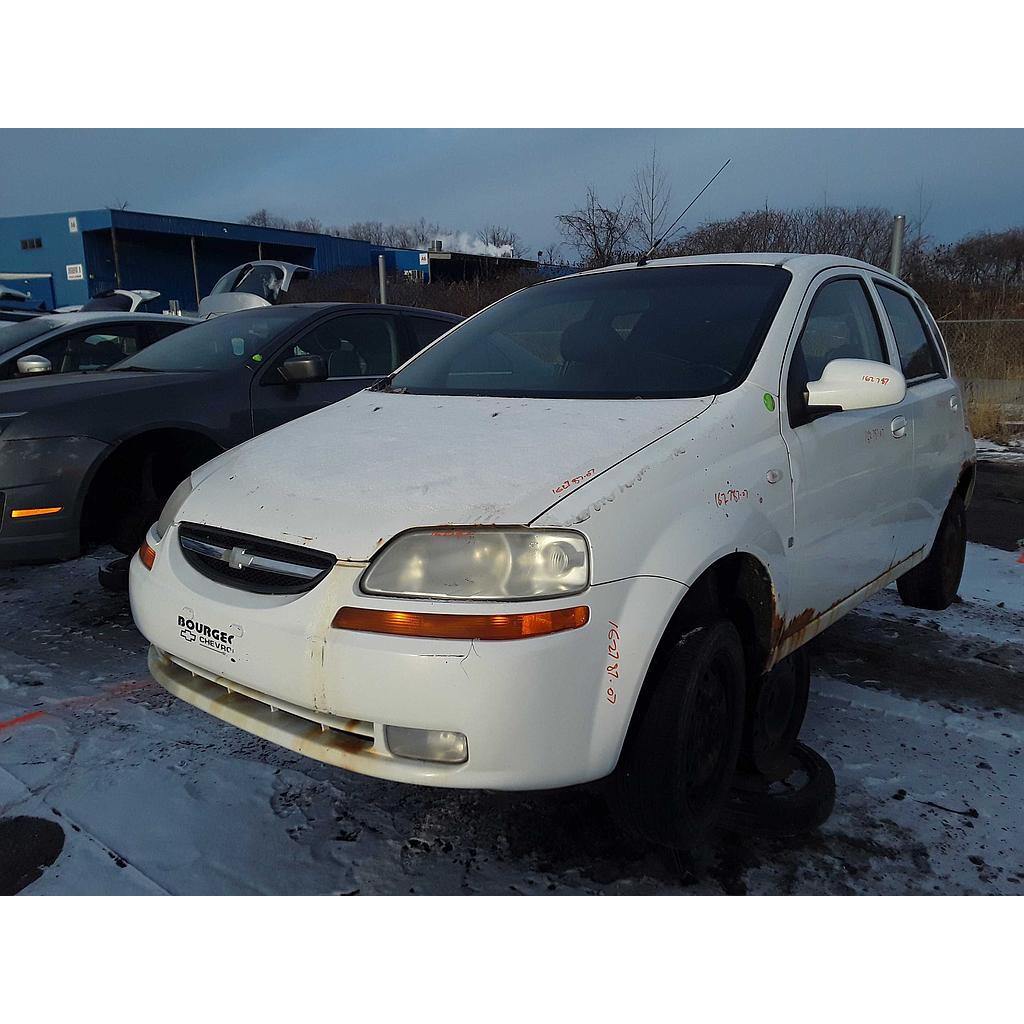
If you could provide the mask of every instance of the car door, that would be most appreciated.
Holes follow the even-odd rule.
[[[900,555],[906,557],[932,542],[959,475],[963,425],[959,387],[950,377],[935,340],[915,298],[908,292],[888,282],[875,278],[873,283],[893,338],[907,385],[907,394],[903,404],[913,442],[914,456],[913,482],[901,539]]]
[[[789,452],[794,502],[793,563],[790,617],[809,610],[819,615],[888,571],[897,551],[897,533],[908,503],[914,451],[901,407],[825,412],[807,410],[804,399],[806,382],[819,379],[826,364],[835,358],[861,358],[893,363],[866,279],[849,271],[817,280],[806,299],[795,343],[791,344],[783,379],[786,409],[782,418],[783,435]]]
[[[258,434],[358,392],[392,371],[404,360],[407,349],[398,316],[387,310],[365,309],[333,316],[319,321],[283,346],[254,381],[251,392],[253,430]],[[319,354],[327,364],[328,380],[291,383],[283,379],[280,370],[285,360],[294,355]]]

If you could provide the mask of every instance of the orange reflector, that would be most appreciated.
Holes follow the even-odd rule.
[[[11,518],[24,518],[57,514],[63,510],[63,506],[22,509],[12,509],[11,514]]]
[[[156,557],[156,552],[145,540],[140,547],[138,552],[141,562],[148,570],[152,570],[153,565]]]
[[[344,607],[337,612],[331,625],[335,628],[383,634],[423,638],[477,640],[515,640],[554,633],[583,627],[589,621],[589,610],[585,605],[570,608],[510,615],[445,614],[379,610],[362,608]]]

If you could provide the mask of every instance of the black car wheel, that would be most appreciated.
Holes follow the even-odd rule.
[[[714,825],[733,778],[741,740],[745,683],[744,652],[734,624],[720,620],[692,627],[676,645],[657,677],[647,683],[655,688],[636,714],[616,776],[613,803],[619,821],[648,840],[681,850],[695,846]]]
[[[966,512],[962,497],[954,494],[943,516],[931,551],[925,560],[897,580],[897,587],[904,605],[933,610],[943,610],[951,605],[955,597],[961,580],[966,554]]]

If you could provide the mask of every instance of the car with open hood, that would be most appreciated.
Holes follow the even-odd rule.
[[[89,543],[111,541],[127,553],[134,550],[175,486],[199,465],[253,436],[349,396],[376,382],[461,319],[455,315],[405,307],[340,303],[321,303],[255,308],[202,321],[150,345],[101,372],[48,373],[28,379],[0,380],[0,562],[46,561],[77,556]],[[12,335],[35,324],[21,324],[0,331],[0,353]],[[54,353],[31,344],[31,352],[64,367]],[[69,314],[55,319],[63,323],[77,317],[91,324],[99,314]],[[154,326],[182,327],[172,317],[158,318]]]
[[[809,685],[796,653],[816,634],[893,579],[907,602],[935,608],[953,601],[964,558],[964,510],[972,488],[974,447],[938,327],[917,294],[879,268],[837,256],[743,254],[641,262],[557,279],[515,293],[465,321],[372,389],[227,452],[193,473],[173,494],[130,566],[134,620],[150,643],[149,670],[170,692],[222,719],[313,758],[380,778],[435,786],[523,790],[564,786],[612,776],[618,809],[644,836],[669,845],[689,845],[716,823],[739,762],[767,774],[793,754]]]

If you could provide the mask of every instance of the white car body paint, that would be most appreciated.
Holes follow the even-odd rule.
[[[521,789],[554,787],[600,778],[614,769],[651,659],[686,591],[708,567],[738,552],[753,557],[770,581],[771,625],[765,669],[926,557],[944,508],[974,452],[955,379],[944,377],[913,384],[897,404],[831,414],[794,429],[788,419],[786,388],[790,359],[814,296],[831,279],[854,277],[872,297],[874,279],[911,291],[879,269],[840,257],[743,254],[654,261],[655,266],[733,263],[782,265],[793,277],[755,361],[739,387],[709,398],[622,401],[530,398],[476,398],[365,392],[252,440],[197,470],[177,520],[333,553],[338,560],[322,582],[302,595],[268,595],[228,587],[193,570],[179,547],[176,526],[149,541],[157,554],[151,571],[132,559],[131,604],[138,627],[151,643],[150,670],[171,692],[240,727],[330,763],[378,777],[440,786]],[[465,602],[367,596],[358,585],[366,564],[393,536],[415,527],[490,526],[568,527],[585,535],[591,554],[591,585],[582,595],[520,602]],[[331,629],[339,607],[491,615],[577,606],[591,609],[586,627],[515,641],[434,640]],[[383,734],[385,725],[464,732],[471,752],[464,764],[433,764],[392,755]],[[179,615],[235,637],[227,655],[184,635]],[[895,374],[899,365],[888,321],[879,317]]]

